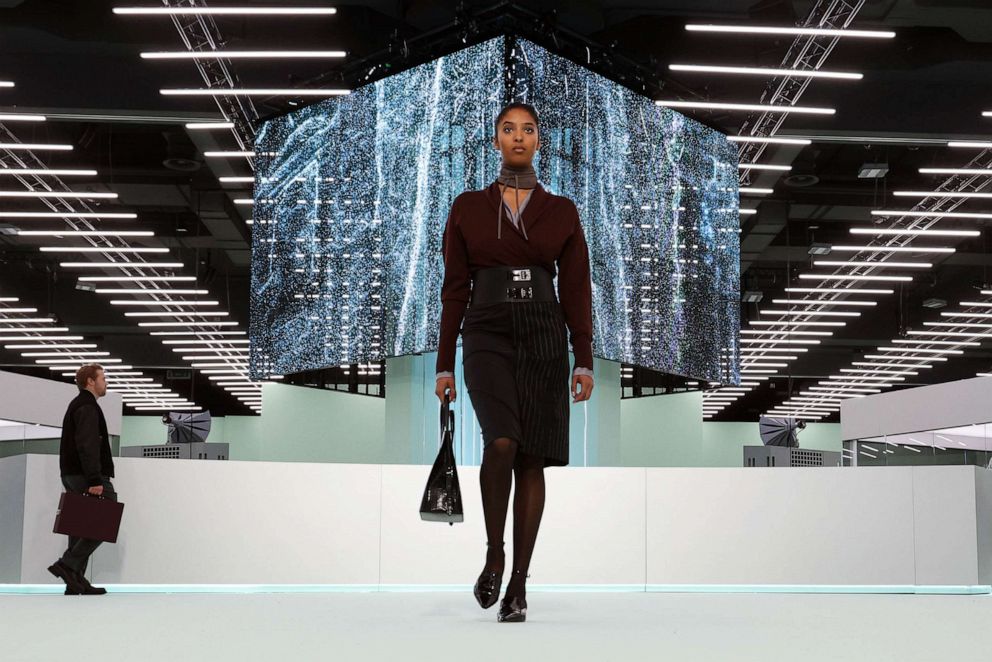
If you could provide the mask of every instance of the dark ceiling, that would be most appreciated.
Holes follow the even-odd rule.
[[[71,179],[76,190],[113,190],[121,195],[112,207],[137,212],[141,227],[157,234],[141,246],[165,246],[227,312],[247,330],[250,259],[248,214],[232,200],[251,195],[244,185],[220,185],[219,175],[251,175],[246,161],[203,159],[203,151],[237,149],[228,131],[187,131],[185,121],[221,118],[212,99],[161,96],[159,88],[203,86],[192,63],[142,61],[141,52],[184,48],[170,19],[114,16],[113,6],[137,4],[102,0],[0,0],[0,80],[15,80],[15,89],[0,89],[0,112],[38,112],[50,117],[46,123],[7,125],[20,141],[71,143],[73,152],[45,154],[47,168],[96,168],[98,177]],[[907,204],[890,195],[896,189],[933,189],[941,178],[919,174],[920,167],[963,167],[972,154],[947,148],[948,139],[989,139],[991,119],[980,116],[992,107],[987,88],[992,76],[992,4],[983,0],[868,0],[856,17],[853,28],[896,30],[894,40],[841,40],[823,69],[864,73],[862,81],[812,81],[800,104],[837,108],[830,117],[789,116],[778,134],[810,137],[811,146],[767,149],[761,162],[790,165],[814,184],[796,187],[778,173],[760,173],[751,185],[773,187],[773,195],[742,198],[742,206],[759,209],[757,215],[742,217],[742,290],[761,290],[766,302],[742,306],[745,325],[811,266],[811,243],[851,243],[850,226],[871,222],[870,210]],[[687,22],[789,26],[803,20],[815,3],[807,1],[708,0],[606,1],[526,2],[526,8],[563,32],[574,33],[652,71],[650,93],[757,104],[768,81],[760,77],[729,77],[669,72],[669,63],[778,67],[793,37],[699,35],[683,29]],[[336,3],[336,16],[274,19],[216,18],[227,49],[339,49],[349,52],[342,64],[308,60],[234,61],[235,74],[246,86],[293,87],[313,79],[353,81],[357,62],[376,57],[404,38],[413,42],[435,32],[456,31],[467,17],[494,4],[468,1],[460,12],[453,2],[439,0],[383,1]],[[75,289],[78,273],[58,266],[59,260],[38,252],[41,240],[2,234],[3,227],[26,227],[0,218],[0,296],[13,296],[58,320],[217,415],[250,411],[199,373],[174,372],[190,365],[108,304],[107,297]],[[752,420],[793,393],[849,365],[859,357],[941,314],[921,304],[936,297],[953,305],[974,296],[988,282],[989,238],[984,235],[956,243],[953,256],[927,256],[935,265],[781,372],[721,411],[715,420]],[[977,347],[904,382],[918,384],[973,376],[992,362],[992,353]],[[692,112],[692,116],[732,135],[739,131],[742,113]],[[17,352],[0,349],[2,368],[39,372]],[[889,172],[883,179],[858,179],[862,163],[888,163]],[[289,110],[286,99],[255,99],[261,116]],[[177,157],[193,161],[197,169],[183,172],[162,164]],[[2,210],[40,210],[41,206],[3,202]],[[968,201],[960,210],[983,211],[980,204]],[[238,4],[319,4],[268,1]]]

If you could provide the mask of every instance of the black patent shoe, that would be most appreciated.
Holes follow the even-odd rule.
[[[498,599],[500,591],[502,579],[502,572],[484,569],[478,578],[473,591],[475,597],[480,606],[484,609],[488,609],[494,605]],[[486,545],[493,548],[493,545]]]
[[[498,616],[498,622],[522,622],[526,621],[527,604],[525,599],[514,596],[507,596],[501,601]]]
[[[500,603],[500,608],[498,614],[498,622],[523,622],[526,620],[527,604],[526,599],[522,597],[506,595]],[[520,571],[514,571],[513,575],[520,574]]]

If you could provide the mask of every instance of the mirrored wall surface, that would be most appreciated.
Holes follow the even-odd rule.
[[[61,428],[17,421],[0,419],[0,457],[7,457],[26,453],[39,454],[58,454],[61,436]],[[114,456],[119,455],[119,436],[111,434],[110,439]]]
[[[989,468],[992,461],[992,423],[985,423],[926,431],[879,436],[844,442],[844,466],[903,466],[926,465],[973,465]]]

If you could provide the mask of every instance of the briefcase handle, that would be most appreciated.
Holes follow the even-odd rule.
[[[101,499],[101,500],[107,498],[102,495],[103,494],[99,495],[93,494],[87,491],[83,491],[81,494],[84,496],[92,498]]]

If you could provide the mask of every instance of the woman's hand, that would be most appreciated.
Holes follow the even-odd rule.
[[[594,384],[593,377],[586,375],[573,374],[571,384],[571,390],[573,397],[573,404],[578,402],[587,401],[591,396]],[[581,386],[581,390],[577,390],[577,386]]]
[[[446,391],[450,392],[450,402],[454,402],[456,398],[455,381],[453,377],[441,377],[436,380],[436,387],[435,392],[440,401],[443,403],[445,394]]]

